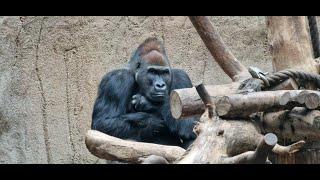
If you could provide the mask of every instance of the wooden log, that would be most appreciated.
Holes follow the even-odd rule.
[[[177,119],[182,119],[187,117],[196,116],[203,114],[205,110],[205,106],[200,97],[195,87],[191,88],[188,88],[173,90],[170,95],[170,105],[172,116]],[[211,98],[213,98],[217,96],[221,96],[235,94],[237,93],[241,82],[232,82],[234,83],[219,85],[206,85],[204,86]],[[292,90],[297,89],[296,82],[295,84],[294,80],[289,79],[270,90],[272,91],[281,90]]]
[[[288,79],[281,83],[276,86],[269,89],[268,89],[269,91],[284,90],[296,90],[300,89],[298,87],[298,83],[297,85],[296,81],[291,78]]]
[[[305,104],[308,109],[318,109],[320,106],[320,93],[315,91],[315,92],[308,93],[305,97]]]
[[[288,146],[280,146],[273,135],[262,136],[259,126],[252,121],[228,120],[223,120],[216,116],[209,118],[208,111],[207,109],[200,119],[201,122],[198,128],[201,129],[200,133],[192,145],[181,158],[177,159],[175,163],[182,164],[194,164],[211,163],[215,164],[244,163],[264,163],[266,155],[272,150],[273,153],[289,154],[297,152],[302,147],[303,143],[301,142]],[[265,142],[260,142],[263,138]]]
[[[108,160],[115,160],[130,163],[155,164],[182,163],[235,163],[236,161],[225,160],[224,157],[230,157],[237,156],[248,151],[254,151],[257,147],[263,137],[260,133],[259,129],[253,122],[245,121],[224,120],[220,119],[214,120],[207,115],[202,117],[199,125],[202,130],[195,142],[187,151],[179,147],[173,146],[168,146],[150,143],[134,142],[113,137],[94,130],[89,130],[86,135],[85,142],[88,149],[92,154],[100,158]],[[271,151],[275,153],[287,154],[297,152],[301,146],[301,145],[282,146],[277,143]]]
[[[302,140],[306,140],[308,142],[314,142],[320,140],[320,111],[316,110],[309,110],[305,108],[300,107],[296,107],[290,111],[286,110],[278,112],[264,113],[262,118],[262,122],[263,128],[265,132],[272,132],[276,134],[282,141],[290,142],[294,142]]]
[[[303,90],[296,98],[295,101],[309,109],[319,109],[320,107],[320,92],[318,91],[307,90]]]
[[[165,158],[167,162],[172,162],[181,157],[185,151],[184,149],[176,146],[168,146],[156,144],[137,142],[130,141],[121,139],[93,130],[89,130],[86,135],[85,142],[88,149],[92,154],[100,158],[108,160],[123,161],[133,163],[139,163],[150,156],[153,155],[159,156]]]
[[[209,17],[201,16],[189,16],[190,21],[191,21],[201,38],[215,60],[223,70],[233,81],[237,81],[241,79],[245,79],[251,76],[248,71],[246,67],[240,63],[227,47],[218,33],[215,29],[213,25],[208,18]]]
[[[278,91],[268,91],[254,92],[246,94],[236,94],[219,97],[216,97],[215,100],[216,111],[218,115],[224,118],[245,118],[243,119],[249,118],[251,114],[256,112],[271,111],[277,111],[285,109],[292,109],[296,105],[295,103],[291,105],[291,103],[295,98],[302,90],[294,90],[290,91],[284,90],[280,90]]]
[[[173,117],[177,119],[182,119],[190,116],[194,116],[203,114],[205,110],[205,106],[200,97],[195,87],[191,88],[189,88],[173,90],[170,95],[170,106],[171,112]],[[240,84],[239,82],[233,82],[235,83],[220,85],[206,85],[205,88],[210,96],[211,97],[226,95],[236,93]]]

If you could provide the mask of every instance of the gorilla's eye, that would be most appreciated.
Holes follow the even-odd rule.
[[[157,74],[157,71],[155,69],[151,68],[147,71],[152,74]]]
[[[141,62],[138,62],[136,68],[139,69],[141,64],[139,63]]]

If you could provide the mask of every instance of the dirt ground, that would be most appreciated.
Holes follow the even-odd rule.
[[[85,132],[90,129],[92,109],[99,82],[105,73],[125,65],[134,49],[147,37],[156,36],[164,42],[172,67],[184,69],[188,72],[193,83],[220,84],[231,82],[230,78],[219,68],[209,53],[187,17],[104,17],[0,17],[0,163],[98,163],[103,162],[89,153],[84,142]],[[268,48],[265,18],[257,16],[233,16],[210,17],[223,39],[238,59],[246,66],[256,66],[266,71],[272,72],[270,52]]]

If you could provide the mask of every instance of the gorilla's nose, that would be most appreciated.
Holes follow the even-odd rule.
[[[155,85],[155,90],[158,91],[165,91],[166,89],[166,84],[162,82],[157,82]]]

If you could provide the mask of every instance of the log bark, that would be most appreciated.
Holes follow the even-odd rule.
[[[308,16],[309,28],[309,30],[311,38],[313,50],[314,58],[318,58],[320,55],[320,44],[319,35],[316,16]]]
[[[121,139],[93,130],[89,130],[86,135],[85,143],[89,151],[94,155],[100,158],[109,160],[122,161],[133,163],[141,163],[144,159],[150,157],[148,156],[154,155],[162,157],[166,159],[166,161],[171,162],[182,156],[185,151],[184,149],[176,146],[167,146],[156,144],[137,142],[130,141]]]
[[[298,107],[291,110],[286,110],[278,112],[264,113],[262,118],[263,130],[266,132],[273,132],[278,136],[281,141],[286,142],[294,142],[302,140],[306,140],[308,142],[316,142],[320,140],[320,111],[316,110],[309,110],[305,108]]]
[[[282,90],[297,90],[299,89],[298,85],[295,80],[294,80],[291,78],[288,79],[276,86],[269,89],[267,89],[271,91]]]
[[[284,90],[280,90],[278,91],[268,91],[254,92],[247,94],[236,94],[220,97],[216,97],[215,100],[216,111],[218,115],[224,118],[241,118],[248,119],[252,113],[258,112],[262,112],[266,111],[268,112],[277,111],[285,109],[292,109],[296,104],[291,105],[291,103],[295,98],[302,90],[294,90],[290,91]]]
[[[209,17],[201,16],[189,16],[190,21],[191,21],[201,38],[215,60],[223,70],[233,81],[237,81],[241,79],[245,79],[252,76],[248,72],[247,68],[240,63],[227,47],[218,33],[215,29],[213,25],[208,18]]]

